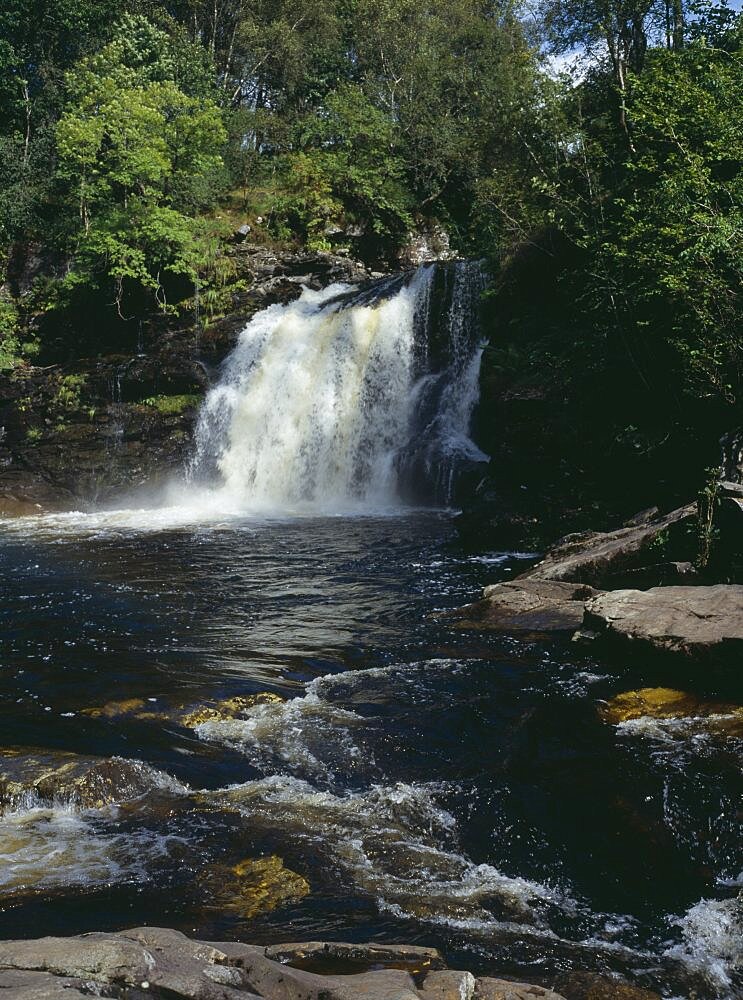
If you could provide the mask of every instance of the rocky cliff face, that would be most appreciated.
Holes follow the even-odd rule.
[[[152,485],[181,467],[188,454],[198,403],[246,322],[260,309],[298,297],[304,285],[317,289],[338,281],[357,284],[373,276],[366,268],[347,258],[330,254],[277,251],[240,242],[231,251],[244,289],[235,293],[229,315],[208,326],[190,320],[158,317],[141,324],[133,352],[87,357],[47,367],[26,368],[0,374],[0,514],[30,512],[38,506],[62,508],[107,502],[126,489]]]

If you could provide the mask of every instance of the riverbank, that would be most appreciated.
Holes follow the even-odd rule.
[[[696,502],[662,515],[656,507],[639,513],[619,528],[607,532],[586,531],[561,538],[533,567],[516,579],[486,587],[480,601],[446,614],[445,618],[457,628],[512,633],[562,633],[583,644],[592,644],[604,653],[613,651],[636,660],[643,657],[682,667],[678,672],[705,674],[707,684],[737,687],[737,664],[743,651],[743,587],[738,583],[743,555],[740,527],[742,485],[716,481],[707,527],[709,560],[699,564],[704,525]]]

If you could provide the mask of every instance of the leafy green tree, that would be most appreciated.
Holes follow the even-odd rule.
[[[69,101],[56,128],[59,174],[75,197],[81,232],[77,238],[75,265],[66,283],[69,287],[105,274],[116,282],[119,309],[127,281],[152,289],[163,305],[165,274],[195,277],[198,224],[183,212],[184,189],[221,166],[220,150],[226,137],[219,107],[207,98],[186,95],[173,80],[175,69],[167,35],[140,17],[125,17],[114,40],[99,53],[81,62],[68,76]]]
[[[319,248],[328,245],[324,235],[325,228],[341,223],[361,226],[364,230],[393,240],[400,237],[411,224],[412,197],[406,186],[405,166],[400,156],[399,133],[386,114],[374,106],[358,86],[344,85],[329,95],[322,117],[300,126],[302,151],[286,155],[284,168],[288,193],[278,208],[290,221],[294,218],[313,246]]]

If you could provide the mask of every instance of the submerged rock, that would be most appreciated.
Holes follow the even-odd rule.
[[[483,600],[438,616],[457,628],[472,628],[501,631],[554,632],[574,632],[583,622],[585,601],[599,593],[589,586],[565,582],[544,580],[534,577],[525,577],[514,581],[492,585],[485,588]]]
[[[579,636],[584,639],[609,638],[642,648],[674,653],[715,664],[738,665],[743,651],[743,585],[718,585],[709,587],[673,587],[653,588],[647,591],[621,590],[605,593],[592,598],[586,604],[583,626]]]
[[[184,714],[179,717],[180,723],[189,728],[194,728],[206,722],[223,721],[237,718],[256,705],[263,704],[280,703],[286,700],[281,696],[271,692],[260,692],[256,694],[244,696],[236,696],[219,701],[213,704],[192,708]]]
[[[566,1000],[661,1000],[659,994],[649,990],[624,983],[615,979],[610,979],[591,972],[568,972],[559,977],[556,986],[562,993]]]
[[[299,901],[310,893],[310,886],[302,876],[284,866],[282,859],[275,855],[262,858],[246,859],[233,866],[215,865],[206,870],[199,879],[199,890],[207,897],[206,908],[233,913],[243,919],[251,919],[261,913],[272,911],[282,905]]]
[[[93,718],[105,718],[109,719],[130,716],[140,719],[151,719],[164,718],[163,714],[153,710],[152,704],[140,698],[133,698],[120,701],[112,701],[101,706],[82,709],[80,714]]]
[[[706,701],[690,693],[674,689],[662,687],[652,688],[648,687],[619,694],[599,708],[599,714],[603,720],[615,725],[640,718],[669,719],[688,717],[730,716],[739,717],[743,724],[743,707],[726,703]]]
[[[141,762],[115,757],[109,759],[80,757],[74,754],[25,748],[0,750],[0,811],[13,806],[30,794],[40,801],[63,803],[82,809],[95,809],[137,798],[158,785],[169,782],[168,777]]]
[[[256,705],[283,702],[282,696],[271,692],[259,692],[255,694],[233,696],[225,699],[205,704],[189,704],[176,707],[170,706],[157,699],[132,698],[119,701],[108,702],[101,706],[88,707],[80,710],[80,714],[94,719],[131,719],[139,721],[163,720],[176,722],[188,728],[194,728],[206,722],[221,721],[238,718]]]

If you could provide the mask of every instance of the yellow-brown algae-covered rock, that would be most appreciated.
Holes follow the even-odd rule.
[[[706,701],[690,693],[670,688],[660,687],[654,688],[648,687],[619,694],[599,708],[599,714],[603,720],[614,725],[640,718],[669,719],[689,717],[728,716],[739,717],[743,722],[743,707],[732,704]]]
[[[205,722],[220,721],[237,718],[251,708],[260,704],[279,703],[286,700],[279,695],[271,692],[260,692],[256,694],[244,696],[235,696],[215,703],[194,708],[180,716],[180,723],[189,728],[193,728]]]
[[[80,714],[93,718],[104,718],[111,719],[126,716],[130,716],[140,719],[155,719],[164,717],[162,713],[153,711],[152,705],[139,697],[125,700],[108,702],[102,706],[82,709]]]
[[[208,909],[232,912],[245,919],[250,919],[261,913],[270,911],[284,904],[297,902],[309,894],[310,886],[301,875],[285,867],[281,858],[274,855],[255,859],[246,859],[233,866],[215,865],[206,870],[200,878],[200,888],[207,896],[206,905]]]

